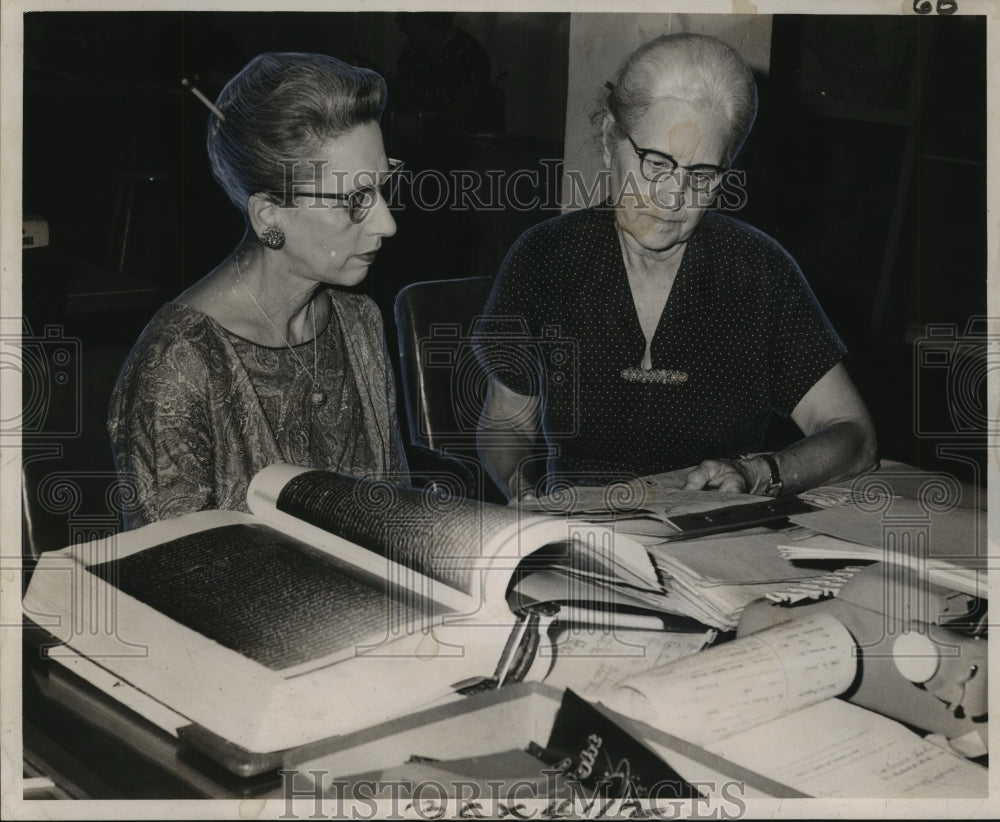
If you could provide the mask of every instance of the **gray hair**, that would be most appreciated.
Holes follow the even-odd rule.
[[[375,71],[352,66],[330,56],[289,52],[259,54],[226,84],[215,103],[224,119],[211,115],[207,139],[207,147],[213,175],[237,208],[246,215],[248,198],[255,193],[284,191],[285,168],[280,161],[308,159],[325,142],[363,124],[380,120],[387,96],[385,79]]]
[[[736,155],[749,133],[757,113],[757,89],[751,70],[740,54],[722,41],[707,35],[685,33],[661,36],[643,45],[626,58],[608,87],[608,92],[594,120],[602,119],[606,113],[612,116],[619,132],[624,134],[632,131],[651,105],[663,98],[680,98],[707,110],[722,111],[731,126],[726,141],[729,161]]]

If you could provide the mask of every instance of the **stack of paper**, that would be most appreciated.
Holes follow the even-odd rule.
[[[973,596],[987,598],[988,594],[985,575],[988,563],[986,558],[962,558],[955,561],[931,557],[920,557],[900,551],[864,545],[824,535],[818,535],[798,542],[780,545],[778,550],[786,559],[810,561],[835,559],[842,560],[858,560],[868,562],[885,562],[905,567],[922,575],[932,583]]]
[[[763,597],[788,601],[834,595],[856,570],[852,567],[829,571],[797,567],[782,555],[777,546],[779,539],[787,543],[795,537],[808,537],[813,533],[802,529],[793,532],[737,535],[649,545],[647,549],[664,578],[672,607],[710,626],[723,630],[734,630],[745,605]]]
[[[946,510],[936,510],[927,501],[894,496],[878,507],[851,502],[812,513],[793,516],[792,521],[819,534],[808,539],[793,541],[783,540],[779,551],[788,559],[813,560],[843,559],[887,562],[909,568],[933,582],[973,596],[987,597],[985,573],[989,564],[986,545],[987,511],[956,506]]]

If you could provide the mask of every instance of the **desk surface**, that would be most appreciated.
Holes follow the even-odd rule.
[[[41,661],[26,642],[23,673],[23,730],[25,763],[50,778],[73,799],[165,799],[228,798],[266,795],[280,786],[278,774],[266,774],[246,780],[233,775],[197,752],[185,749],[180,740],[141,717],[53,661]]]
[[[42,659],[35,644],[37,635],[24,643],[23,709],[24,761],[31,771],[50,776],[65,794],[74,798],[115,799],[150,799],[276,797],[281,796],[281,779],[275,771],[244,779],[234,775],[129,709],[56,663]],[[967,489],[973,496],[977,489]]]

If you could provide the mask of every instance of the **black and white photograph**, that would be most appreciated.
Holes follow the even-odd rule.
[[[989,528],[1000,398],[997,191],[989,140],[1000,79],[995,6],[979,0],[483,2],[40,2],[13,0],[2,7],[0,78],[0,806],[5,819],[156,818],[374,819],[993,818],[999,810],[990,765],[988,600],[997,558]]]

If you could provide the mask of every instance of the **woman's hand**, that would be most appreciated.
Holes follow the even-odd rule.
[[[767,470],[766,462],[759,459],[741,460],[709,459],[702,462],[688,474],[683,490],[712,490],[741,493],[763,493],[768,486],[770,475],[761,477],[761,468]]]
[[[510,494],[509,500],[509,504],[514,505],[521,502],[530,502],[537,499],[535,488],[536,484],[526,473],[522,465],[507,482],[507,488]]]

